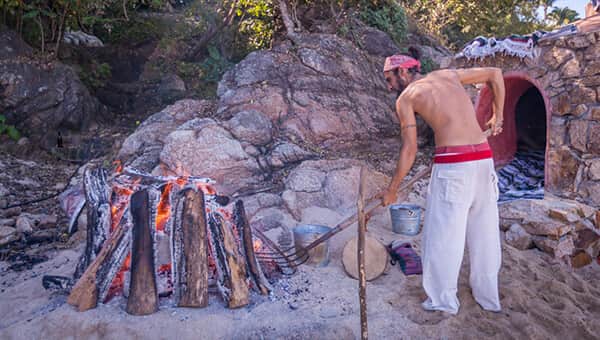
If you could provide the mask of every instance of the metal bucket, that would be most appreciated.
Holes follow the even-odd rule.
[[[412,236],[417,235],[420,231],[420,225],[421,209],[418,205],[404,204],[397,204],[389,206],[392,224],[392,230],[396,233]]]
[[[293,229],[294,241],[296,251],[299,251],[332,229],[332,228],[326,226],[307,224],[305,225],[299,225]],[[312,264],[321,267],[326,266],[329,261],[329,239],[309,251],[310,258],[306,263]]]

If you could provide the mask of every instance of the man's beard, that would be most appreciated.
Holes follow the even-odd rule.
[[[408,82],[405,82],[402,78],[398,78],[398,88],[396,88],[396,93],[397,93],[396,98],[397,100],[408,85]]]
[[[404,82],[399,82],[398,87],[396,90],[397,92],[397,98],[399,97],[406,88],[407,86],[407,84],[402,83]]]

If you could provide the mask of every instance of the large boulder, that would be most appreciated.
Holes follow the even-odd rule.
[[[285,191],[281,194],[286,206],[294,217],[299,220],[305,219],[310,215],[306,210],[316,211],[320,208],[328,209],[339,214],[344,214],[356,207],[360,170],[361,166],[365,166],[367,170],[367,197],[371,197],[387,188],[389,177],[368,167],[364,162],[348,159],[328,160],[306,161],[301,164],[292,171],[286,180]]]
[[[155,170],[159,164],[159,157],[165,143],[166,137],[186,122],[195,118],[199,118],[204,117],[210,114],[214,105],[211,101],[185,99],[168,106],[161,111],[152,115],[142,123],[134,133],[129,136],[123,143],[117,157],[127,165],[142,171],[151,172]]]
[[[106,115],[106,111],[90,93],[80,80],[73,69],[59,62],[47,62],[34,58],[30,49],[13,31],[0,31],[0,88],[0,112],[6,116],[9,123],[14,124],[20,131],[29,136],[35,141],[48,148],[55,145],[59,130],[64,136],[70,131],[80,131],[88,128],[92,122],[100,120]]]
[[[251,157],[243,148],[240,142],[218,122],[212,119],[205,118],[203,119],[193,119],[180,126],[166,137],[164,146],[160,154],[160,160],[164,173],[180,175],[192,175],[209,177],[217,181],[219,189],[227,195],[261,181],[260,168],[255,158]]]
[[[350,42],[334,35],[308,34],[299,36],[297,44],[284,43],[270,50],[253,52],[231,70],[226,73],[218,87],[219,104],[218,113],[226,119],[237,116],[241,112],[259,112],[272,122],[275,138],[302,142],[334,150],[390,136],[398,135],[399,129],[394,111],[395,94],[388,92],[382,73],[382,59],[373,57],[359,49]],[[420,135],[427,136],[426,129],[423,125]],[[259,144],[265,141],[257,140]]]

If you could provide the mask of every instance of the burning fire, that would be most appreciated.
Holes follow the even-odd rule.
[[[110,233],[114,232],[119,226],[133,193],[137,191],[142,178],[137,178],[127,184],[121,183],[113,186],[111,204],[111,224]],[[188,175],[175,178],[169,178],[161,193],[159,201],[156,208],[156,216],[155,221],[156,231],[164,233],[171,214],[171,204],[170,197],[175,184],[179,188],[184,188],[190,180]],[[129,253],[125,259],[119,271],[116,275],[112,283],[104,303],[116,296],[122,293],[126,277],[126,273],[131,269],[131,253]],[[172,264],[160,264],[156,270],[159,278],[166,280],[167,288],[172,288],[171,276]],[[195,187],[207,195],[216,195],[218,191],[209,183],[198,181],[193,181]],[[116,174],[122,174],[124,169],[119,159],[114,161],[115,169]],[[231,213],[224,209],[218,209],[218,211],[227,221],[231,220]],[[210,253],[208,258],[209,266],[216,276],[216,266]],[[259,249],[262,245],[258,239],[253,245],[255,250]],[[206,206],[207,213],[210,209],[209,206]]]
[[[255,252],[256,252],[260,250],[262,246],[262,242],[258,239],[255,239],[253,242],[253,248]]]
[[[163,232],[165,231],[165,226],[167,222],[170,215],[171,209],[169,198],[171,190],[172,190],[173,184],[172,182],[167,183],[161,195],[159,203],[157,207],[157,214],[155,223],[156,225],[156,230]]]
[[[116,159],[113,163],[115,166],[115,171],[117,174],[121,174],[123,170],[123,166],[120,160]]]

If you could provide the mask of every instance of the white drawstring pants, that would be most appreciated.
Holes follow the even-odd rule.
[[[484,310],[501,311],[498,290],[498,274],[501,263],[501,250],[497,201],[499,192],[497,178],[492,158],[473,161],[443,164],[434,164],[432,172],[427,201],[422,244],[423,252],[423,286],[429,298],[421,305],[428,310],[438,310],[456,314],[460,305],[457,295],[457,283],[466,241],[468,247],[470,263],[470,284],[474,298]]]

